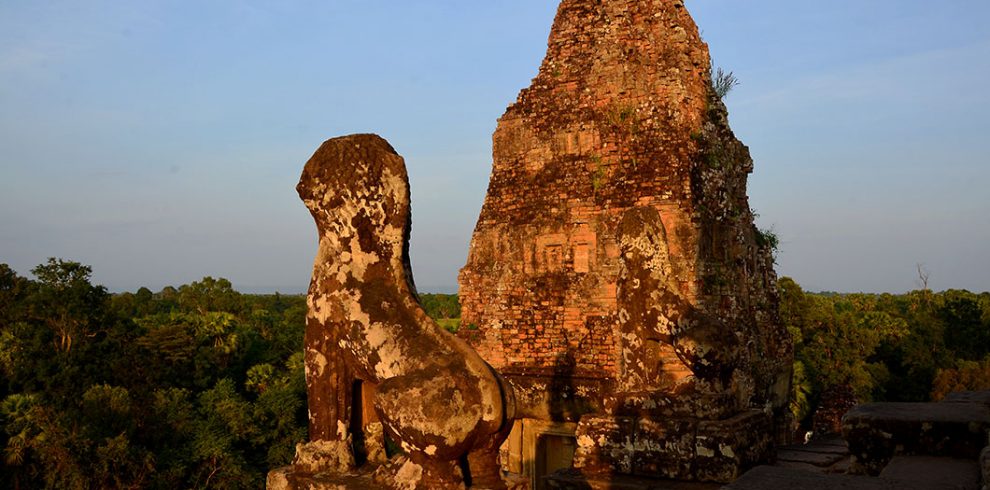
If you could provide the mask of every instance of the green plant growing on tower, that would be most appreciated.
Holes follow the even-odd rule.
[[[592,175],[592,184],[593,190],[597,192],[604,184],[605,178],[605,171],[602,159],[599,155],[595,155],[591,158],[595,166],[594,172]]]
[[[740,82],[733,72],[729,71],[727,72],[720,67],[717,68],[713,67],[711,80],[712,88],[719,99],[724,99],[732,89],[739,85]]]

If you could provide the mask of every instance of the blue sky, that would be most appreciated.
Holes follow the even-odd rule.
[[[0,259],[23,274],[52,255],[93,265],[95,280],[117,290],[184,284],[207,275],[227,277],[241,290],[297,292],[306,288],[316,244],[315,227],[293,190],[304,162],[324,139],[349,133],[376,132],[387,138],[408,161],[413,197],[413,266],[420,289],[437,290],[454,287],[487,186],[495,121],[537,72],[557,2],[544,0],[482,2],[409,0],[259,1],[13,1],[0,3]],[[718,65],[734,71],[742,83],[727,98],[734,129],[756,158],[749,192],[762,227],[773,227],[782,239],[778,270],[811,290],[903,292],[917,287],[916,263],[925,264],[932,287],[990,290],[990,89],[990,1],[956,0],[936,3],[908,0],[806,2],[750,0],[688,0]]]

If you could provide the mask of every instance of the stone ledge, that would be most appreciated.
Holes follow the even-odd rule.
[[[981,467],[983,490],[990,490],[990,446],[989,446],[983,450],[980,459],[980,467]]]
[[[972,391],[968,392],[956,392],[948,394],[942,401],[942,403],[975,403],[984,405],[989,414],[990,412],[990,391]]]
[[[573,465],[590,478],[602,479],[602,475],[622,475],[652,478],[665,478],[689,481],[730,482],[754,465],[767,462],[773,457],[770,416],[758,409],[740,413],[729,419],[715,420],[586,416],[581,419],[576,432],[578,446]]]
[[[778,446],[778,458],[784,452],[794,452],[807,453],[824,454],[847,455],[849,454],[848,447],[844,444],[840,446],[836,445],[817,445],[812,442],[806,445],[796,445]]]
[[[749,410],[727,420],[713,421],[703,421],[699,423],[696,444],[695,477],[701,481],[729,482],[736,479],[753,466],[769,462],[775,456],[772,438],[772,421],[769,415],[759,410]]]
[[[876,403],[861,405],[853,409],[843,419],[843,435],[846,440],[859,468],[872,475],[878,474],[895,455],[919,455],[946,456],[976,460],[982,448],[986,446],[990,424],[990,414],[981,403]]]
[[[975,486],[959,486],[950,482],[910,481],[895,480],[876,477],[830,474],[824,474],[795,469],[767,466],[760,466],[748,472],[735,482],[722,488],[729,490],[837,490],[977,490]]]
[[[381,486],[373,481],[371,474],[333,475],[301,471],[291,466],[274,469],[267,475],[266,490],[380,490]]]
[[[616,402],[615,407],[606,407],[606,412],[610,415],[655,418],[682,418],[686,417],[713,420],[720,420],[732,418],[745,408],[736,400],[736,396],[730,393],[711,394],[695,393],[676,395],[660,393],[643,393],[639,394],[624,394],[622,400]]]
[[[606,477],[589,478],[577,470],[562,470],[546,477],[545,481],[548,489],[555,490],[715,490],[720,488],[720,484],[715,483],[690,482],[617,475]]]
[[[828,467],[838,462],[847,456],[845,453],[816,452],[796,450],[790,450],[778,449],[777,460],[780,461],[809,464],[818,467]]]
[[[968,423],[973,422],[990,424],[990,413],[977,403],[960,403],[871,403],[859,405],[848,412],[844,418],[846,424],[860,420],[882,420],[891,421],[945,423]]]
[[[403,457],[398,457],[383,465],[370,464],[345,474],[337,474],[330,472],[310,472],[302,468],[294,466],[288,466],[274,469],[268,473],[266,481],[266,490],[381,490],[388,487],[403,488],[412,488],[416,486],[417,482],[395,480],[393,485],[382,485],[382,472],[389,473],[387,468],[390,464],[401,466],[402,462],[407,460]],[[504,490],[531,490],[529,477],[509,474],[503,476]],[[471,486],[476,490],[486,490],[486,488],[479,486]],[[398,466],[394,466],[391,470],[398,470]]]
[[[929,456],[899,456],[892,459],[880,474],[880,478],[898,481],[927,488],[942,485],[950,485],[954,488],[965,489],[977,489],[980,485],[980,471],[979,466],[974,460],[933,457]]]

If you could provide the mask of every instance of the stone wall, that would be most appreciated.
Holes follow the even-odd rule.
[[[711,89],[709,53],[682,2],[673,0],[563,0],[550,36],[547,55],[536,78],[499,121],[494,137],[494,161],[488,193],[472,239],[469,258],[460,275],[463,335],[490,364],[511,379],[538,375],[557,380],[573,377],[602,379],[611,386],[637,368],[651,372],[655,390],[672,391],[693,373],[670,342],[623,337],[620,325],[625,310],[619,305],[621,276],[626,270],[621,256],[619,226],[625,214],[636,207],[657,210],[663,237],[658,260],[664,290],[677,300],[718,322],[721,330],[737,339],[739,373],[731,387],[747,405],[785,407],[789,382],[791,346],[777,314],[777,296],[771,251],[756,229],[746,195],[746,180],[753,167],[748,151],[731,133],[724,105]],[[629,355],[653,361],[649,366],[632,366]],[[599,393],[603,406],[610,393]]]

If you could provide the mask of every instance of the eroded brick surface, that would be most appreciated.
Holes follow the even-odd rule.
[[[726,481],[770,455],[775,426],[785,424],[793,347],[780,320],[770,241],[755,228],[745,189],[752,162],[747,148],[732,134],[724,105],[712,87],[709,53],[681,0],[564,0],[559,8],[540,73],[501,117],[494,137],[493,168],[487,195],[473,236],[468,261],[460,273],[463,336],[514,385],[519,416],[579,421],[576,465],[585,474],[623,474]],[[578,392],[580,387],[596,385],[598,392]]]
[[[792,347],[777,315],[777,297],[771,252],[755,229],[746,194],[746,180],[753,167],[748,151],[730,132],[724,106],[711,89],[709,53],[682,2],[673,0],[563,0],[552,30],[547,55],[536,78],[501,118],[494,137],[494,163],[486,199],[472,239],[469,258],[459,277],[463,316],[463,335],[489,362],[510,378],[539,372],[548,377],[574,376],[610,380],[618,392],[667,393],[683,390],[732,393],[743,405],[785,407]],[[635,210],[653,210],[653,241],[647,264],[631,264],[625,257],[638,244],[622,242],[622,220]],[[645,285],[632,269],[645,265],[654,283]]]

